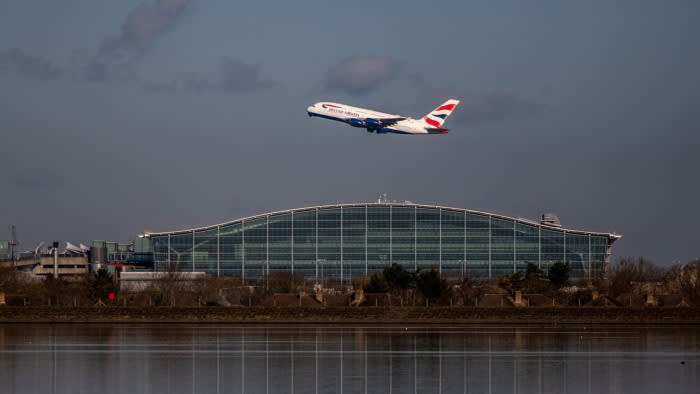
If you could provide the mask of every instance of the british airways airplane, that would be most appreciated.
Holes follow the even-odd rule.
[[[310,117],[319,117],[343,122],[355,127],[365,128],[368,132],[410,134],[416,135],[439,134],[447,134],[448,130],[442,127],[446,119],[459,104],[459,100],[450,99],[420,119],[415,119],[346,105],[332,102],[320,102],[308,107],[307,112]]]

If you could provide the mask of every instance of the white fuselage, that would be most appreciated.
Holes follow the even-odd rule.
[[[440,134],[440,132],[430,128],[422,121],[407,117],[375,111],[368,109],[355,107],[337,103],[329,102],[319,102],[307,108],[308,115],[344,122],[356,127],[366,128],[368,132],[385,133],[416,134]]]

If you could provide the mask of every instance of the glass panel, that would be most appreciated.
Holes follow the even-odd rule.
[[[211,275],[217,276],[217,260],[218,256],[217,235],[217,229],[213,229],[211,230],[195,232],[194,237],[195,242],[194,259],[194,270],[206,272]]]
[[[492,218],[491,229],[492,229],[491,246],[492,277],[498,277],[504,275],[511,275],[514,271],[514,222],[497,218]]]
[[[320,275],[325,283],[332,285],[335,281],[339,281],[341,276],[341,212],[340,208],[327,208],[318,210],[318,254]]]
[[[589,246],[589,239],[588,235],[582,235],[567,233],[566,236],[566,262],[568,262],[570,266],[570,278],[573,280],[579,280],[588,278]]]
[[[360,278],[365,275],[365,211],[364,207],[349,207],[343,209],[342,215],[343,221],[343,235],[342,233],[344,278],[346,281],[354,278]]]
[[[604,274],[605,270],[606,253],[608,240],[606,236],[591,236],[591,279],[600,278]]]
[[[368,271],[371,272],[382,270],[385,266],[390,264],[390,207],[370,206],[367,212],[367,244],[368,266]]]
[[[545,273],[547,273],[551,265],[557,262],[564,262],[564,244],[565,240],[563,231],[544,229],[543,227],[541,234],[542,263],[541,268]]]
[[[416,260],[418,270],[428,269],[433,268],[438,269],[440,265],[440,211],[436,208],[418,208],[416,211]]]
[[[316,262],[316,209],[304,211],[295,211],[293,217],[293,256],[295,273],[301,273],[306,281],[309,283],[315,282]]]
[[[447,278],[455,279],[460,278],[465,275],[465,264],[463,264],[465,257],[465,244],[464,235],[465,231],[464,224],[465,216],[463,211],[457,211],[442,209],[442,221],[441,232],[442,236],[441,245],[442,267],[442,274]]]
[[[170,240],[170,258],[171,262],[174,266],[173,268],[179,271],[193,271],[194,267],[192,257],[193,237],[193,233],[183,233],[185,234],[171,235]],[[166,267],[162,267],[162,269],[169,269]]]
[[[392,231],[392,237],[391,241],[392,251],[392,262],[402,265],[404,269],[414,271],[415,251],[415,227],[414,229],[415,218],[414,213],[415,209],[412,207],[392,207],[392,223],[391,227]]]
[[[466,275],[472,277],[489,278],[489,217],[484,215],[475,214],[471,213],[467,213],[465,218],[466,222],[466,233],[467,255]]]
[[[244,247],[243,261],[241,275],[247,283],[262,284],[268,267],[267,263],[268,253],[267,236],[268,238],[267,218],[262,217],[243,223],[244,231],[242,242]],[[273,254],[277,261],[289,261],[291,258],[289,251],[290,240],[289,215],[280,215],[269,217],[270,225],[269,236],[271,241],[269,250],[270,258],[270,263],[269,268],[272,269]],[[274,238],[277,242],[273,244],[273,222],[277,225]],[[287,226],[286,233],[282,227]]]
[[[535,225],[520,223],[516,223],[516,270],[525,273],[528,262],[539,266],[539,228]]]
[[[241,277],[241,271],[243,255],[242,240],[242,225],[239,223],[229,225],[220,227],[220,271],[222,275]]]

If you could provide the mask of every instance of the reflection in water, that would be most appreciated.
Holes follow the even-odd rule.
[[[11,324],[0,326],[0,393],[119,393],[201,393],[205,392],[226,393],[473,393],[585,393],[618,392],[654,393],[673,389],[673,393],[694,392],[698,385],[700,354],[699,330],[695,327],[577,326],[361,326],[315,325],[124,324],[116,325],[92,324],[52,325]]]

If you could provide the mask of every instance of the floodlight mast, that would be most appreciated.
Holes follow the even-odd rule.
[[[18,244],[16,233],[16,227],[15,225],[11,225],[11,238],[9,241],[9,245],[10,257],[11,261],[15,262],[15,248]]]

